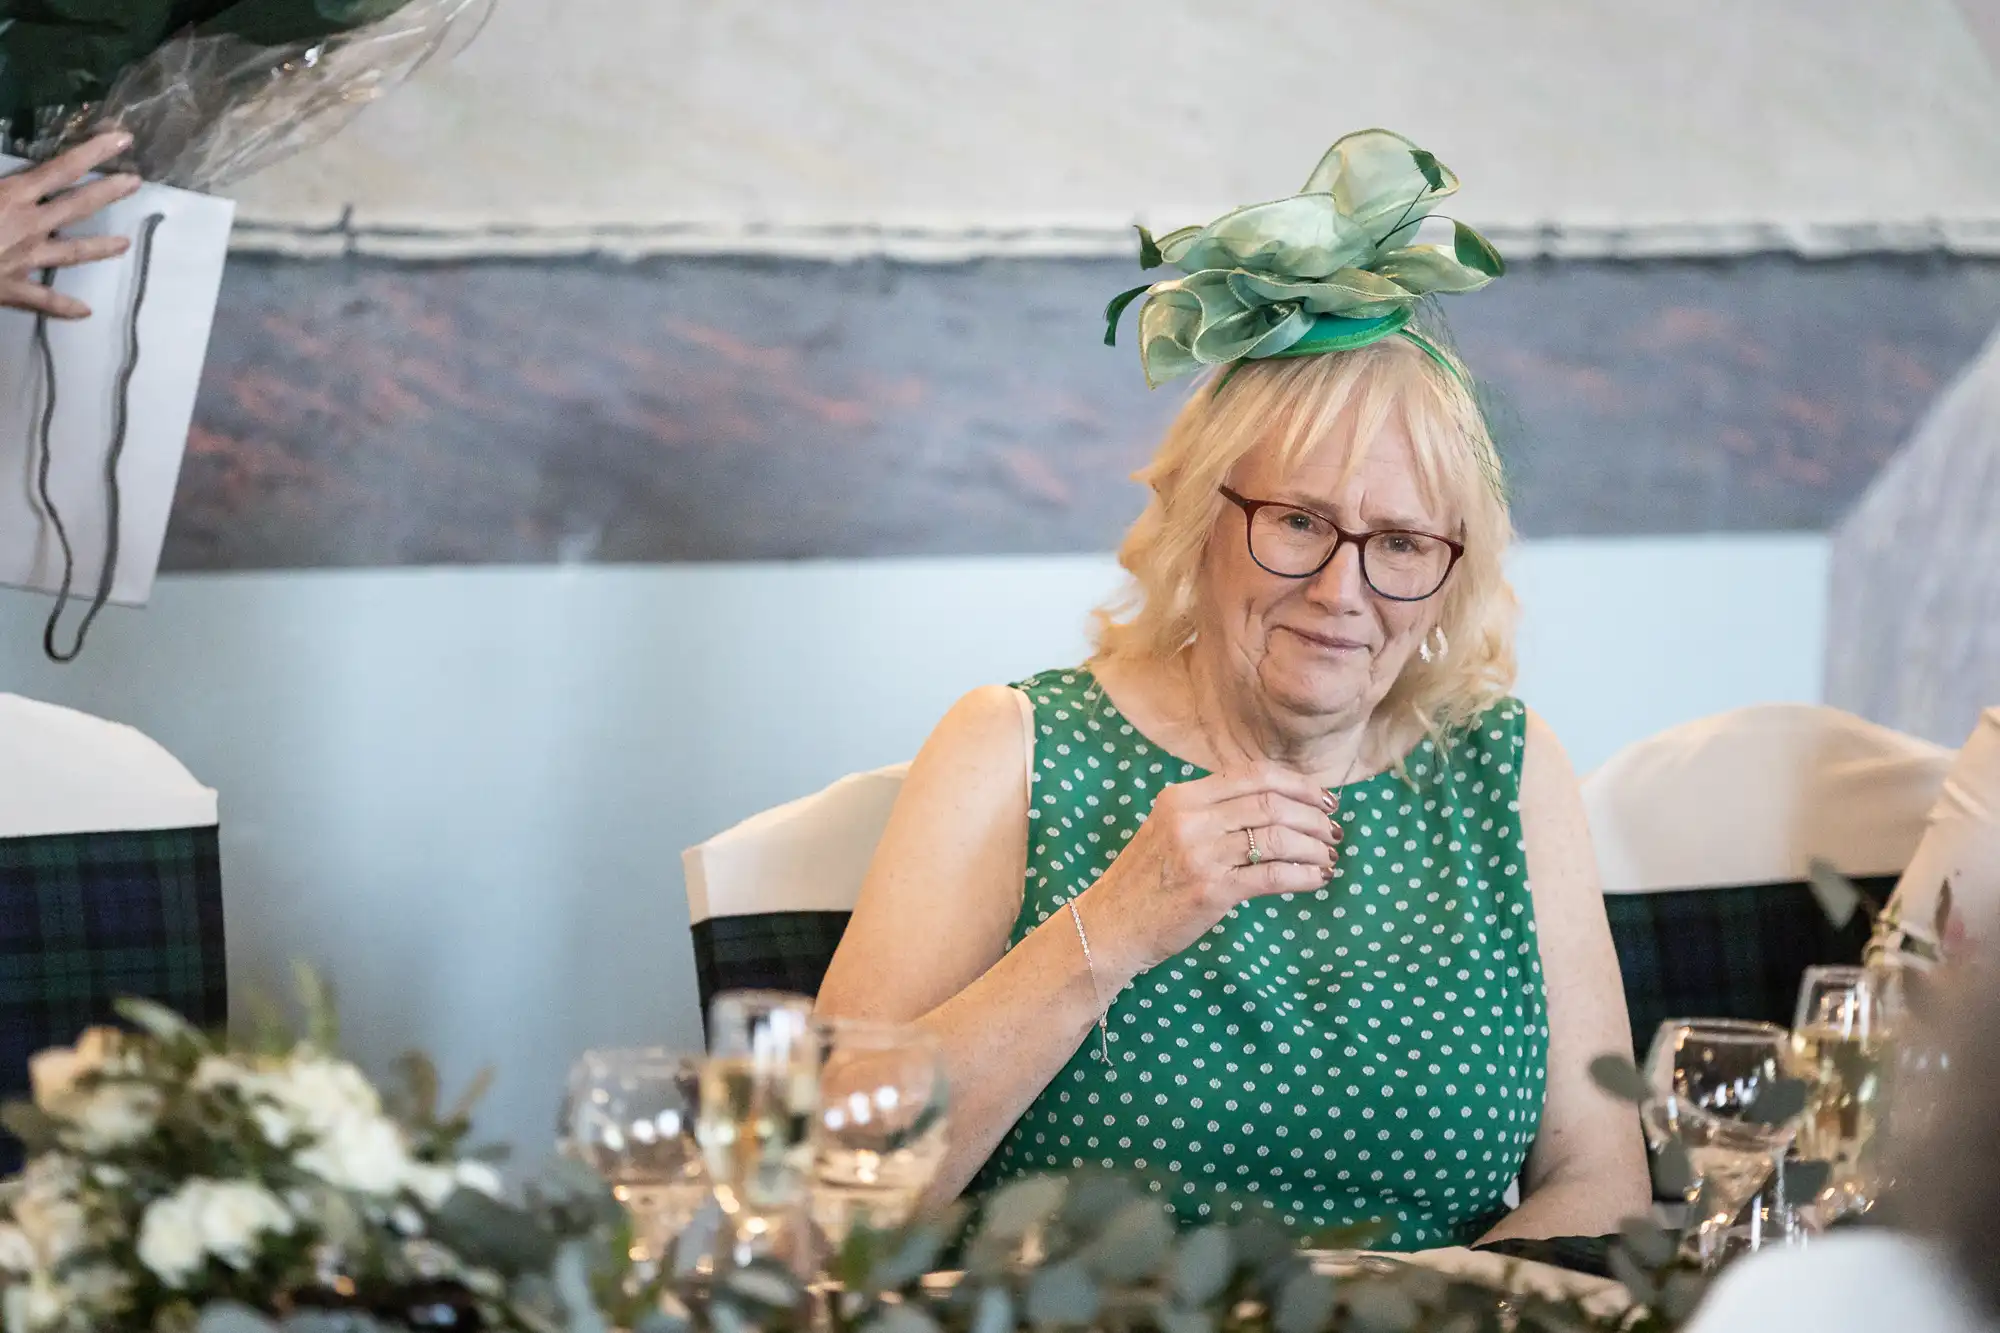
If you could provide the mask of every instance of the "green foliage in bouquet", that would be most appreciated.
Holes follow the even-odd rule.
[[[302,974],[307,1035],[291,1039],[271,1025],[242,1045],[203,1034],[157,1004],[126,1000],[119,1009],[133,1031],[94,1029],[72,1048],[44,1052],[33,1061],[34,1102],[9,1105],[0,1115],[30,1153],[23,1174],[0,1185],[0,1309],[7,1333],[123,1328],[181,1333],[219,1319],[377,1317],[400,1323],[414,1305],[462,1310],[462,1324],[546,1332],[572,1326],[551,1276],[561,1265],[612,1252],[624,1214],[595,1179],[560,1181],[519,1206],[501,1199],[501,1177],[483,1155],[467,1151],[471,1098],[441,1110],[436,1070],[420,1055],[405,1056],[388,1097],[335,1053],[331,999],[315,977]]]
[[[1683,1323],[1701,1294],[1703,1278],[1678,1260],[1673,1235],[1635,1222],[1616,1246],[1614,1262],[1641,1302],[1535,1292],[1527,1281],[1506,1290],[1386,1256],[1361,1256],[1331,1267],[1297,1248],[1285,1229],[1266,1219],[1180,1231],[1158,1196],[1139,1183],[1118,1176],[1030,1177],[1001,1188],[975,1212],[960,1207],[893,1232],[855,1231],[832,1261],[822,1326],[834,1333],[1051,1333],[1058,1330],[1128,1333],[1666,1333]],[[806,1333],[814,1308],[799,1283],[781,1267],[758,1264],[668,1290],[646,1333]],[[963,1268],[945,1273],[933,1271],[950,1254]]]
[[[0,113],[16,136],[32,135],[37,113],[52,108],[72,109],[100,100],[123,73],[181,34],[232,36],[259,48],[315,42],[391,16],[408,0],[0,0]]]

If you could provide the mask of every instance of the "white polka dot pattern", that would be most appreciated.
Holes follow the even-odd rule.
[[[981,1185],[1039,1171],[1114,1168],[1154,1177],[1186,1222],[1226,1217],[1257,1200],[1300,1231],[1374,1222],[1387,1229],[1385,1249],[1469,1243],[1491,1220],[1538,1130],[1546,1076],[1546,1010],[1517,802],[1524,709],[1506,699],[1441,750],[1426,740],[1408,758],[1405,775],[1386,773],[1345,788],[1338,817],[1346,834],[1333,880],[1321,891],[1254,899],[1239,906],[1189,949],[1139,977],[1111,1006],[1109,1066],[1100,1060],[1095,1032],[1030,1106],[990,1159]],[[1014,943],[1099,877],[1138,829],[1162,788],[1204,774],[1149,742],[1109,703],[1086,668],[1042,673],[1021,683],[1035,710],[1027,887]]]

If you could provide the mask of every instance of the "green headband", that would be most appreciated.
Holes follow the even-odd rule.
[[[1150,386],[1216,366],[1238,367],[1242,362],[1353,350],[1398,334],[1409,339],[1456,379],[1461,375],[1454,362],[1432,341],[1408,326],[1423,296],[1473,291],[1505,272],[1504,262],[1491,244],[1466,224],[1455,221],[1452,247],[1413,243],[1437,202],[1457,191],[1458,179],[1433,156],[1400,136],[1378,128],[1345,136],[1330,148],[1297,196],[1235,210],[1205,227],[1186,227],[1157,239],[1139,227],[1141,268],[1172,266],[1184,276],[1130,289],[1113,298],[1106,308],[1106,345],[1115,345],[1117,325],[1126,307],[1143,296],[1138,325],[1142,365]]]

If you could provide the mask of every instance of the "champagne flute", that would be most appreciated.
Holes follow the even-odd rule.
[[[710,1193],[694,1131],[698,1101],[699,1061],[658,1048],[630,1048],[586,1051],[571,1068],[559,1128],[560,1148],[592,1169],[608,1184],[633,1221],[630,1258],[637,1264],[657,1264],[675,1237],[688,1226]]]
[[[1801,1156],[1832,1163],[1831,1189],[1822,1198],[1834,1217],[1867,1211],[1875,1202],[1870,1168],[1884,1081],[1882,1062],[1888,1029],[1880,974],[1860,966],[1817,966],[1806,969],[1801,982],[1792,1037],[1792,1073],[1812,1089],[1797,1141]]]
[[[1657,1141],[1676,1137],[1686,1149],[1699,1185],[1688,1194],[1691,1211],[1684,1251],[1710,1268],[1719,1260],[1722,1241],[1734,1219],[1762,1188],[1796,1132],[1793,1121],[1765,1125],[1751,1115],[1757,1098],[1782,1078],[1790,1041],[1788,1032],[1775,1024],[1734,1020],[1670,1019],[1659,1027],[1647,1057],[1647,1078],[1654,1095],[1644,1108],[1648,1129]]]
[[[809,998],[779,991],[727,991],[715,996],[710,1013],[711,1057],[702,1065],[700,1111],[696,1131],[716,1197],[734,1233],[733,1258],[740,1266],[774,1251],[807,1202],[812,1164],[811,1124],[818,1105],[818,1050]]]
[[[884,1230],[908,1221],[940,1168],[946,1151],[946,1079],[936,1039],[919,1028],[901,1025],[839,1020],[820,1023],[820,1104],[813,1131],[814,1176],[811,1199],[812,1218],[827,1242],[837,1250],[857,1223]]]

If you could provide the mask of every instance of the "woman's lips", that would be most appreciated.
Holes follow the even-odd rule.
[[[1369,651],[1369,646],[1363,642],[1337,635],[1323,634],[1291,626],[1280,626],[1286,631],[1301,639],[1309,646],[1318,651],[1332,653]]]

